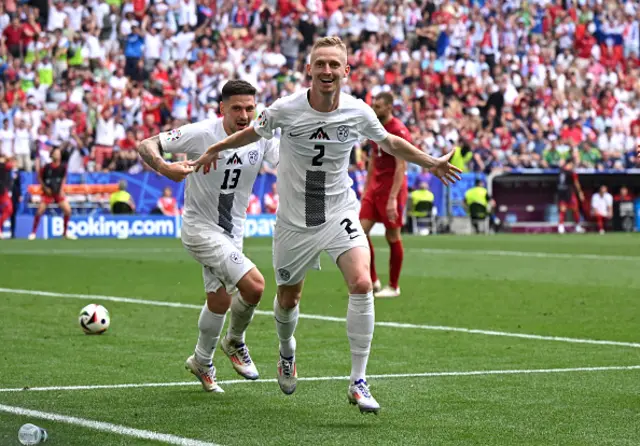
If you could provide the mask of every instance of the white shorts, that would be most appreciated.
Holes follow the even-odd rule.
[[[286,228],[276,222],[273,241],[273,263],[277,285],[293,285],[301,282],[304,278],[308,269],[320,270],[320,255],[322,251],[326,251],[336,263],[341,254],[355,247],[363,247],[368,249],[368,242],[359,221],[359,214],[357,210],[349,210],[336,215],[318,228],[309,228],[303,231]]]
[[[181,237],[183,245],[192,257],[203,266],[203,276],[205,292],[214,292],[224,286],[227,291],[231,293],[235,288],[236,284],[256,265],[242,253],[242,240],[236,245],[228,236],[205,227],[183,226],[181,230]]]

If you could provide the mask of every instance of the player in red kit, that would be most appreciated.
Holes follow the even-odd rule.
[[[3,239],[3,226],[6,220],[10,218],[13,212],[13,204],[9,192],[11,188],[12,171],[13,166],[9,160],[2,156],[0,156],[0,239]]]
[[[76,239],[76,237],[67,233],[67,228],[71,213],[71,208],[64,194],[63,188],[66,181],[67,166],[61,160],[61,150],[55,147],[51,152],[51,156],[52,162],[46,165],[39,173],[38,178],[43,190],[42,201],[39,206],[35,216],[32,232],[29,236],[29,240],[34,240],[36,237],[36,232],[41,218],[48,206],[54,203],[58,204],[64,215],[64,228],[63,237],[70,239]]]
[[[558,177],[557,189],[558,195],[559,222],[558,231],[561,235],[565,232],[565,228],[564,224],[566,212],[568,209],[572,211],[576,225],[574,230],[579,233],[585,232],[580,223],[580,204],[584,202],[584,195],[577,174],[574,169],[573,161],[569,158],[561,168]]]
[[[371,147],[365,192],[361,202],[360,219],[364,231],[367,235],[371,254],[370,272],[376,298],[391,298],[400,296],[399,280],[403,259],[403,247],[401,239],[401,229],[403,225],[403,214],[408,194],[406,175],[406,163],[382,150],[377,144],[370,142]],[[384,223],[386,231],[386,238],[390,247],[390,272],[388,286],[382,288],[375,269],[374,249],[369,236],[370,230],[376,222]],[[372,107],[378,118],[388,132],[404,139],[411,143],[411,138],[408,130],[403,123],[392,115],[393,101],[393,96],[389,93],[384,92],[375,97]]]

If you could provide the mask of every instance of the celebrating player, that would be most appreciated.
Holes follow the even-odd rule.
[[[374,304],[369,266],[370,256],[367,241],[359,221],[357,200],[347,171],[352,147],[363,136],[379,144],[383,150],[432,170],[446,185],[458,179],[459,170],[447,162],[452,153],[437,159],[427,155],[403,139],[388,133],[379,122],[373,110],[363,102],[339,91],[342,81],[350,72],[345,44],[336,36],[318,39],[312,49],[307,70],[312,79],[312,87],[277,100],[260,115],[254,125],[210,147],[192,166],[208,168],[218,160],[221,152],[257,141],[262,137],[271,138],[276,128],[281,128],[281,156],[278,174],[280,200],[274,234],[273,259],[278,289],[274,304],[275,321],[280,344],[280,357],[277,368],[280,389],[288,395],[295,391],[297,380],[295,356],[296,343],[294,335],[299,313],[298,306],[306,273],[309,268],[319,269],[319,256],[324,250],[332,257],[343,274],[349,290],[347,317],[347,333],[350,345],[352,361],[348,398],[352,404],[357,404],[361,412],[379,412],[380,406],[370,393],[365,374],[374,328]]]
[[[34,241],[41,217],[49,206],[55,202],[63,212],[64,224],[63,237],[72,240],[76,239],[76,236],[67,233],[68,223],[72,212],[69,203],[64,194],[64,186],[66,182],[67,166],[61,159],[62,156],[60,148],[55,148],[50,152],[51,162],[43,167],[38,174],[38,178],[43,190],[42,201],[39,206],[36,213],[31,234],[27,238]]]
[[[245,378],[254,380],[258,378],[258,372],[245,344],[245,333],[264,290],[264,279],[258,268],[242,253],[245,218],[252,188],[264,158],[274,165],[278,163],[278,144],[258,138],[227,154],[220,162],[222,167],[209,175],[191,174],[193,170],[186,162],[169,164],[162,159],[163,152],[184,153],[192,160],[197,158],[211,145],[238,131],[248,127],[255,112],[255,88],[245,81],[233,80],[223,86],[221,106],[222,119],[208,119],[198,123],[186,125],[143,141],[137,150],[146,162],[157,171],[177,182],[186,177],[185,202],[181,235],[184,247],[203,267],[203,276],[207,300],[201,312],[198,323],[200,333],[194,354],[186,360],[185,367],[199,379],[206,391],[223,392],[217,384],[213,357],[224,323],[227,310],[231,307],[231,318],[227,333],[220,344],[236,371]]]
[[[400,296],[399,280],[403,259],[403,247],[401,237],[401,229],[403,225],[403,214],[408,194],[406,175],[406,163],[381,149],[377,144],[372,142],[370,151],[365,194],[362,200],[360,214],[360,222],[368,240],[371,258],[370,265],[371,278],[376,298],[391,298]],[[374,248],[369,237],[369,233],[376,222],[384,223],[386,231],[385,235],[390,248],[390,269],[389,284],[381,290],[381,285],[378,279],[375,266]],[[373,103],[373,109],[386,131],[411,143],[411,138],[408,130],[403,123],[392,115],[393,97],[391,93],[383,92],[376,97]]]

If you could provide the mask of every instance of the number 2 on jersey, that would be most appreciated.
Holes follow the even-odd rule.
[[[240,169],[226,169],[225,172],[222,186],[221,187],[222,190],[232,189],[236,188],[240,177],[241,171]]]
[[[318,150],[319,152],[315,157],[314,155],[312,162],[312,166],[322,166],[322,158],[324,157],[325,151],[325,146],[323,145],[318,144],[314,146],[314,150]]]

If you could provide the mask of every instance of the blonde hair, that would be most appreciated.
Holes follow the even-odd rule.
[[[318,39],[314,43],[310,54],[313,54],[314,51],[320,48],[331,47],[339,47],[347,56],[347,48],[345,44],[340,37],[334,36],[327,36]]]

